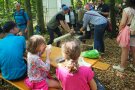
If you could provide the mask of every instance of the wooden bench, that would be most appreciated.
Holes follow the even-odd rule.
[[[92,67],[102,70],[106,70],[111,66],[108,64],[100,62],[98,59],[92,59],[84,58],[84,62],[85,60],[86,62],[91,64]],[[61,50],[60,48],[56,47],[52,47],[52,52],[50,57],[51,61],[50,59],[51,63],[51,64],[53,67],[57,67],[57,64],[56,59],[60,57],[62,57]],[[5,80],[2,76],[0,73],[0,78],[14,86],[21,90],[31,90],[25,85],[24,80],[18,81],[13,81]],[[48,89],[51,90],[56,90],[58,89],[50,88]],[[44,55],[43,53],[42,58],[45,59],[45,54]]]
[[[1,74],[0,73],[0,78],[7,82],[8,83],[16,87],[20,90],[31,90],[25,85],[24,80],[18,81],[10,81],[3,78]],[[50,88],[48,89],[51,90],[56,90],[58,89]]]

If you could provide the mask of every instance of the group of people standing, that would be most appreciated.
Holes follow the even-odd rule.
[[[14,81],[19,80],[26,78],[25,81],[26,85],[32,89],[39,89],[48,90],[49,87],[53,87],[59,89],[57,90],[61,90],[61,86],[64,90],[97,90],[97,85],[94,79],[94,73],[89,67],[85,66],[80,66],[78,63],[81,51],[80,42],[81,41],[75,40],[70,40],[62,44],[62,53],[64,60],[64,62],[60,64],[56,70],[56,74],[58,81],[51,78],[49,74],[50,68],[50,55],[51,51],[50,49],[47,44],[51,44],[53,43],[54,37],[54,33],[55,33],[59,36],[63,35],[62,34],[58,27],[61,27],[68,32],[72,34],[74,33],[74,31],[70,26],[76,27],[77,24],[79,28],[80,27],[79,31],[84,32],[88,25],[90,23],[94,25],[94,49],[96,49],[100,52],[103,53],[105,52],[104,41],[103,36],[104,38],[105,29],[107,25],[107,18],[109,15],[109,8],[104,2],[104,0],[98,0],[99,6],[97,9],[97,11],[92,8],[90,3],[85,6],[85,10],[82,21],[72,21],[77,19],[75,19],[74,9],[73,11],[71,6],[69,10],[69,7],[65,5],[62,6],[62,11],[59,12],[54,16],[52,18],[47,24],[47,30],[49,33],[50,37],[49,41],[46,45],[45,38],[40,35],[34,35],[30,38],[26,49],[25,33],[26,34],[28,30],[29,20],[28,16],[26,12],[20,9],[20,4],[16,4],[16,8],[17,10],[14,14],[15,22],[11,21],[6,22],[2,29],[0,29],[0,36],[3,37],[0,41],[0,68],[2,75],[5,79]],[[133,58],[133,64],[129,66],[135,71],[135,35],[131,35],[130,38],[130,48],[128,47],[121,47],[122,49],[121,60],[121,64],[118,66],[113,66],[113,68],[121,72],[124,72],[127,63],[129,52],[131,51]],[[119,30],[121,30],[126,26],[130,26],[131,22],[131,14],[135,15],[135,0],[127,0],[126,5],[128,6],[123,10],[122,19],[120,25]],[[65,14],[69,14],[71,22],[68,24],[65,19]],[[46,59],[44,62],[41,58],[41,55],[45,52],[46,52]],[[81,12],[79,10],[82,10],[82,8],[78,8],[78,12],[79,14]],[[61,42],[58,42],[57,46],[59,46]],[[26,50],[28,51],[27,55],[25,55]],[[80,17],[79,15],[76,16]]]
[[[80,3],[78,4],[78,8],[75,12],[71,6],[69,7],[65,5],[62,5],[62,11],[58,12],[48,23],[47,25],[47,29],[49,33],[50,37],[50,39],[48,43],[48,44],[52,44],[53,42],[54,36],[54,32],[59,36],[61,36],[62,35],[59,29],[59,27],[61,27],[68,32],[73,33],[74,33],[73,29],[70,27],[74,27],[74,31],[75,30],[79,31],[83,33],[83,31],[88,31],[86,30],[90,23],[93,25],[94,25],[94,49],[97,49],[99,52],[104,53],[104,41],[103,39],[106,27],[107,27],[107,22],[108,24],[107,18],[109,15],[109,6],[103,2],[105,1],[103,0],[98,0],[99,5],[97,9],[98,10],[94,10],[94,6],[90,6],[93,4],[86,4],[85,8],[82,8],[82,3]],[[66,22],[65,17],[66,14],[70,15],[69,16],[69,21],[71,22]]]

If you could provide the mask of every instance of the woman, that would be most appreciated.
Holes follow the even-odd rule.
[[[120,65],[116,66],[113,66],[113,68],[121,72],[125,72],[124,71],[126,67],[129,53],[129,50],[132,54],[133,58],[133,64],[130,65],[130,66],[135,72],[135,35],[130,35],[130,48],[128,47],[120,47],[122,48],[121,61]],[[129,26],[130,26],[132,19],[132,15],[135,15],[135,0],[127,0],[126,4],[127,4],[128,7],[123,10],[122,18],[119,28],[119,30],[122,30],[126,25]]]

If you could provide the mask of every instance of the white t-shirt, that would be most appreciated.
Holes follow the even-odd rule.
[[[75,24],[75,16],[73,11],[70,12],[71,24]]]

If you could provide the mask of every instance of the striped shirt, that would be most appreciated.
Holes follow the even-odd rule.
[[[94,25],[99,25],[107,23],[107,19],[98,13],[99,12],[93,11],[88,11],[84,14],[83,21],[83,28],[86,28],[89,23],[93,24]]]

